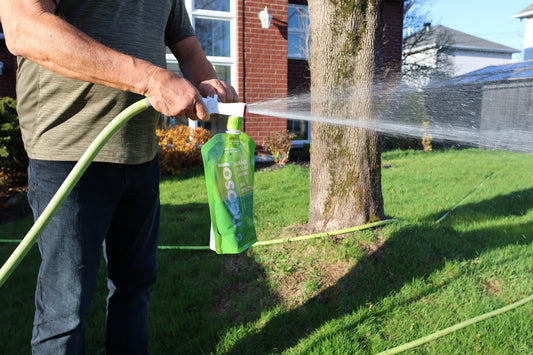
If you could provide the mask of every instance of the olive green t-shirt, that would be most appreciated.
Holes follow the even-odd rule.
[[[24,58],[18,58],[17,89],[18,111],[25,147],[30,158],[45,160],[77,161],[93,140],[112,119],[129,105],[141,99],[139,95],[57,75]],[[56,14],[104,45],[162,67],[166,66],[166,46],[194,35],[182,0],[58,0]],[[154,109],[148,109],[124,125],[109,141],[98,155],[94,161],[130,164],[139,164],[153,159],[158,150],[154,131],[160,115]]]

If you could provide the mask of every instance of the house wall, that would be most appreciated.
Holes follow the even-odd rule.
[[[455,50],[449,53],[453,58],[454,68],[454,76],[460,75],[479,69],[492,65],[496,65],[512,63],[512,54],[505,53],[465,50]]]
[[[524,45],[523,60],[529,60],[533,59],[533,18],[529,18],[525,19],[525,24]]]
[[[239,55],[237,59],[238,83],[236,88],[243,101],[249,104],[272,99],[287,97],[287,75],[288,71],[287,50],[287,28],[288,4],[287,0],[256,1],[252,0],[239,0],[237,6],[237,43]],[[287,128],[285,119],[271,117],[248,113],[244,123],[244,129],[250,137],[260,146],[269,132],[284,130]],[[273,16],[270,28],[262,29],[258,15],[263,8],[268,5],[268,12]]]

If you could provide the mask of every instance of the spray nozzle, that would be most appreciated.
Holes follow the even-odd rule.
[[[202,98],[204,102],[207,107],[210,114],[219,114],[223,115],[230,116],[244,117],[246,113],[246,103],[222,103],[218,101],[218,96],[216,95],[213,97]]]

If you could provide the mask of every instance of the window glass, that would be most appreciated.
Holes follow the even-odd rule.
[[[296,135],[296,137],[292,140],[295,141],[308,141],[309,139],[309,131],[310,125],[308,121],[294,120],[287,119],[287,130],[291,133],[297,134]]]
[[[195,0],[194,5],[195,9],[213,10],[216,11],[224,11],[229,12],[230,10],[230,0]]]
[[[305,59],[308,53],[308,41],[309,19],[307,6],[289,4],[288,11],[288,58]]]
[[[307,48],[306,35],[299,33],[292,33],[294,34],[289,34],[288,39],[288,54],[289,58],[293,58],[304,59],[307,57],[306,54]]]
[[[231,53],[230,22],[222,20],[215,20],[199,18],[196,18],[195,23],[195,28],[198,39],[207,56],[230,57]]]
[[[298,6],[289,4],[288,13],[288,30],[305,30],[309,25],[309,21],[308,10],[307,6]]]
[[[231,84],[231,66],[229,65],[214,65],[215,70],[219,79],[226,82]]]

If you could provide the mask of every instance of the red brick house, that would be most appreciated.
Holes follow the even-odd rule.
[[[220,77],[231,83],[236,89],[244,102],[251,103],[271,99],[285,97],[289,94],[309,90],[309,72],[304,50],[307,0],[271,0],[267,2],[258,0],[184,0],[199,39],[208,57],[215,67]],[[403,18],[403,0],[385,0],[384,5],[385,41],[384,62],[389,74],[400,73]],[[297,130],[304,140],[308,139],[307,123],[292,124],[284,119],[249,114],[244,121],[244,129],[259,145],[268,133],[289,128]],[[0,77],[0,96],[14,96],[15,60],[7,51],[2,33],[0,35],[0,61],[4,63],[3,73]],[[263,28],[258,15],[266,6],[271,17],[269,28]],[[207,125],[214,133],[225,129],[225,122],[214,122]],[[170,53],[167,57],[168,69],[179,70],[177,63]]]

